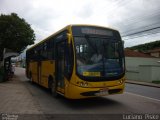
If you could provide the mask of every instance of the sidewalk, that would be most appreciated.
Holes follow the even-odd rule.
[[[34,98],[30,93],[25,84],[24,80],[21,80],[24,78],[22,72],[19,75],[19,73],[13,76],[12,80],[1,83],[0,84],[0,114],[8,114],[6,113],[13,114],[42,114],[42,113],[39,108]],[[21,68],[17,68],[19,69],[20,72],[21,70]]]
[[[135,84],[140,85],[153,87],[160,88],[160,84],[151,83],[138,81],[128,80],[126,80],[126,83],[133,84]]]

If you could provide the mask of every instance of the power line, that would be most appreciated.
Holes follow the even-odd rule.
[[[138,25],[143,27],[144,26],[144,20],[145,22],[147,21],[147,25],[148,23],[153,23],[154,22],[154,24],[160,24],[160,21],[159,20],[160,19],[160,14],[157,14],[157,17],[154,16],[153,18],[152,16],[148,17],[148,18],[142,18],[142,19],[139,19],[137,18],[137,21],[134,22],[131,22],[126,24],[126,22],[129,22],[127,20],[124,20],[125,21],[125,24],[122,23],[121,24],[114,25],[118,27],[120,27],[120,28],[127,27],[129,26],[130,27],[131,25],[134,25],[134,24],[139,23],[140,24],[142,23],[142,25]],[[142,16],[143,17],[143,16]],[[156,18],[156,19],[155,19]],[[159,18],[159,19],[158,18]]]
[[[146,34],[139,36],[131,37],[127,38],[123,38],[123,40],[127,41],[128,40],[137,38],[142,37],[149,36],[147,35],[152,35],[160,33],[160,31],[157,32],[148,34]]]
[[[132,33],[132,31],[134,32],[135,30],[144,30],[144,28],[149,29],[152,27],[152,28],[154,27],[157,26],[157,25],[160,26],[160,22],[157,23],[154,23],[146,26],[141,26],[137,28],[134,28],[134,29],[129,29],[129,31],[128,30],[121,33],[123,35],[123,34],[126,34],[126,33],[131,34]],[[152,26],[153,26],[153,27]]]
[[[127,35],[121,36],[124,37],[133,36],[133,35],[146,32],[149,31],[157,29],[159,29],[160,27],[159,26],[154,28],[153,28],[141,31],[133,33]]]
[[[115,14],[114,14],[115,9],[117,10],[117,9],[121,9],[123,6],[131,2],[131,1],[126,1],[126,0],[123,0],[123,1],[122,0],[118,0],[114,4],[115,4],[113,8],[109,10],[109,12],[110,13],[109,16],[110,16],[110,18],[113,17]],[[118,5],[116,6],[116,5]],[[118,6],[118,7],[117,7]],[[114,10],[114,11],[113,10]]]
[[[157,9],[149,9],[151,10],[146,13],[145,14],[145,10],[143,14],[141,13],[142,14],[138,14],[138,16],[130,17],[130,19],[128,19],[122,20],[126,23],[124,25],[121,21],[121,23],[116,25],[116,26],[120,26],[119,27],[123,25],[123,27],[126,27],[131,25],[132,24],[144,22],[144,19],[146,22],[146,18],[148,22],[155,21],[155,23],[158,19],[157,20],[153,18],[158,18],[156,17],[160,18],[157,16],[160,16],[160,9],[156,8]],[[122,1],[124,2],[119,2],[123,4],[123,3],[127,1]],[[114,14],[115,13],[111,14],[114,15]],[[120,7],[121,9],[121,6]]]
[[[153,11],[153,12],[148,14],[147,12],[147,14],[143,13],[143,15],[135,16],[129,19],[128,19],[123,20],[128,22],[128,24],[135,23],[136,23],[140,21],[140,22],[145,19],[151,19],[155,17],[160,15],[160,8],[159,10]],[[136,21],[137,22],[135,22],[135,21]]]

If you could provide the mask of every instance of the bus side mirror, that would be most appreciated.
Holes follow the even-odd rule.
[[[126,41],[122,40],[122,45],[124,50],[124,46],[125,42]]]
[[[69,44],[71,44],[71,34],[67,33],[68,43]]]
[[[122,42],[123,46],[125,42],[123,39]]]

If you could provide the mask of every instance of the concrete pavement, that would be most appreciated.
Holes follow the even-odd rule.
[[[0,84],[0,113],[8,113],[27,114],[39,114],[43,113],[39,110],[39,107],[34,99],[25,86],[25,85],[22,80],[21,82],[19,76],[14,75],[12,79],[12,80],[1,83]]]
[[[133,84],[135,84],[140,85],[153,87],[160,88],[160,84],[151,83],[139,81],[130,80],[126,80],[126,83]]]

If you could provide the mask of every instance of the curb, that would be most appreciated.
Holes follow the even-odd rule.
[[[126,83],[133,84],[146,86],[153,87],[160,88],[160,85],[155,84],[151,83],[139,82],[133,81],[129,81],[129,80],[124,83]]]

